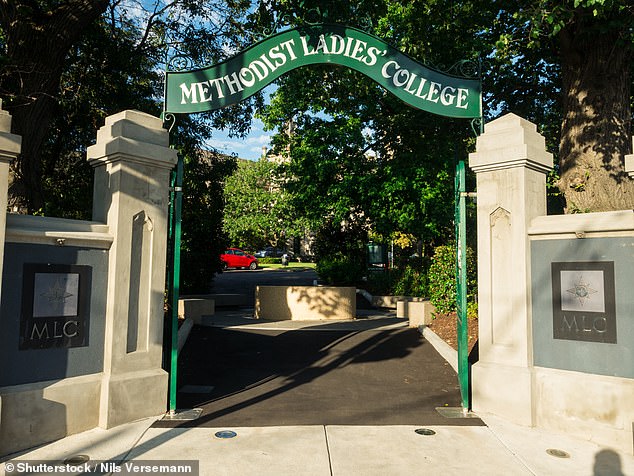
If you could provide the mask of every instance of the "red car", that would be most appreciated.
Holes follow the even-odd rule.
[[[257,269],[258,263],[257,259],[253,256],[246,253],[242,250],[237,248],[228,248],[224,253],[219,256],[223,264],[223,269],[232,268],[248,268],[252,270]]]

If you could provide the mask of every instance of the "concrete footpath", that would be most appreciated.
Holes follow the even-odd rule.
[[[143,471],[147,474],[253,475],[316,475],[354,476],[449,475],[634,475],[634,456],[596,445],[590,442],[536,429],[517,426],[492,415],[478,414],[487,426],[404,425],[354,426],[326,425],[245,427],[164,428],[154,425],[162,416],[142,420],[108,430],[96,429],[74,435],[38,448],[3,458],[0,464],[0,474],[52,474],[54,466],[69,461],[84,465],[84,472],[73,471],[66,474],[131,474]],[[367,320],[363,325],[368,327],[405,325],[392,321]],[[451,351],[426,336],[445,359],[451,358]],[[172,468],[151,467],[159,464],[165,466],[183,466],[183,471],[191,467],[193,472],[164,472]],[[127,461],[133,468],[116,462]],[[236,325],[230,320],[223,324]],[[223,325],[216,320],[212,325]]]
[[[14,456],[1,465],[1,474],[50,474],[50,471],[4,472],[12,463],[17,469],[19,462],[61,464],[66,460],[81,455],[89,457],[88,465],[97,466],[97,471],[70,474],[127,474],[122,472],[98,471],[100,462],[124,460],[145,466],[150,461],[176,465],[185,460],[196,461],[199,475],[350,475],[480,475],[634,475],[634,458],[588,442],[533,429],[516,426],[490,415],[479,415],[488,426],[437,426],[425,428],[436,433],[431,435],[418,434],[416,426],[315,426],[240,428],[150,428],[157,418],[150,418],[108,430],[94,429]],[[216,433],[229,430],[235,433],[234,438],[219,438]]]

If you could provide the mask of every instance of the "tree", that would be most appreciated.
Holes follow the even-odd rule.
[[[52,18],[60,18],[81,2],[65,1],[9,2],[5,0],[0,11],[0,95],[14,116],[14,131],[23,135],[23,146],[35,144],[31,132],[43,135],[39,145],[22,155],[14,170],[16,180],[13,189],[15,203],[35,213],[90,220],[93,172],[85,159],[85,149],[93,140],[105,117],[125,109],[138,109],[156,116],[161,113],[162,76],[167,49],[191,55],[197,61],[217,62],[230,54],[230,47],[240,48],[244,39],[243,24],[236,20],[244,18],[246,2],[232,2],[230,6],[208,2],[177,1],[163,6],[143,1],[142,8],[127,10],[133,4],[114,1],[106,2],[106,13],[89,20],[81,7],[71,12],[83,26],[72,29],[72,41],[57,43]],[[225,244],[222,229],[222,181],[236,166],[233,160],[223,160],[215,153],[201,153],[205,142],[211,135],[211,125],[226,127],[235,135],[243,134],[250,125],[250,118],[260,99],[254,98],[236,107],[228,108],[217,113],[178,118],[172,130],[171,144],[185,157],[185,168],[182,225],[182,292],[207,292],[214,272],[220,269],[218,257]],[[37,50],[40,41],[45,48],[60,49],[54,53],[60,62],[49,65]],[[52,81],[45,95],[37,82],[44,70]],[[37,42],[25,41],[27,27],[37,30]],[[43,64],[23,64],[32,57]],[[34,114],[41,107],[47,114]]]
[[[441,118],[410,108],[355,71],[328,66],[296,70],[279,82],[279,89],[262,115],[267,126],[281,130],[292,120],[296,126],[292,137],[281,133],[275,136],[274,143],[278,151],[290,150],[289,188],[299,209],[308,216],[325,223],[328,229],[355,224],[355,229],[370,229],[386,238],[395,232],[412,234],[429,245],[443,243],[451,238],[453,210],[453,171],[455,154],[464,157],[473,137],[469,123]],[[373,15],[376,33],[407,53],[432,64],[441,62],[451,64],[459,60],[477,58],[485,42],[482,35],[476,35],[495,15],[477,1],[446,7],[446,2],[415,2],[405,5],[401,2],[383,1],[335,2],[319,5],[331,15],[326,20],[355,24],[354,19],[365,14]],[[308,14],[299,9],[298,16]]]
[[[567,212],[603,211],[634,208],[634,183],[624,171],[624,155],[631,152],[632,90],[631,68],[634,49],[634,7],[630,2],[615,0],[576,0],[572,2],[544,1],[536,2],[509,2],[503,5],[500,17],[501,36],[497,44],[499,57],[507,57],[508,62],[526,68],[525,58],[536,53],[546,59],[543,64],[547,65],[553,61],[560,66],[555,69],[555,84],[560,83],[562,115],[558,170],[560,176],[558,185],[565,198]],[[553,84],[552,75],[539,78],[544,85]]]
[[[4,34],[3,70],[0,74],[0,93],[13,116],[14,131],[24,138],[21,154],[14,166],[15,175],[10,194],[23,196],[30,211],[43,208],[40,151],[47,137],[48,127],[54,112],[66,56],[73,44],[77,42],[84,32],[107,8],[109,0],[69,0],[65,2],[41,2],[25,0],[0,0],[0,26]]]
[[[298,219],[289,201],[289,195],[282,186],[283,176],[278,174],[276,164],[264,158],[256,162],[241,160],[234,174],[226,179],[224,190],[224,229],[233,245],[252,250],[272,246],[284,248],[289,238],[303,234],[305,221]]]
[[[40,156],[43,203],[41,212],[48,215],[90,220],[93,171],[85,159],[85,148],[95,140],[96,130],[101,127],[106,116],[127,109],[137,109],[156,116],[160,114],[160,105],[155,98],[161,90],[161,78],[154,59],[135,49],[138,31],[134,29],[126,31],[124,25],[114,25],[101,18],[85,31],[83,37],[71,48],[67,56],[67,66],[62,73],[53,117],[50,122],[49,133],[41,148]],[[189,122],[192,137],[196,135],[196,124]]]
[[[219,257],[226,245],[225,233],[223,229],[223,211],[222,202],[224,181],[236,169],[236,162],[234,158],[214,153],[205,153],[198,150],[184,157],[184,172],[181,255],[181,289],[184,294],[200,294],[209,292],[213,273],[222,269]]]
[[[70,98],[78,92],[85,100],[93,92],[92,113],[99,109],[102,117],[116,101],[127,97],[123,84],[132,89],[145,86],[153,91],[146,99],[146,112],[157,113],[160,109],[161,84],[156,78],[144,77],[153,84],[142,84],[143,80],[133,73],[135,60],[155,71],[162,69],[167,53],[182,52],[195,61],[219,61],[230,55],[232,48],[240,48],[245,40],[244,23],[250,2],[243,0],[233,1],[226,4],[203,0],[178,0],[168,3],[157,0],[134,5],[114,0],[0,0],[0,97],[4,102],[4,107],[12,113],[14,132],[23,137],[22,153],[12,166],[13,180],[9,191],[15,205],[30,212],[42,211],[46,205],[46,191],[43,185],[45,171],[42,161],[51,142],[60,141],[50,126],[63,110],[63,97]],[[215,123],[227,125],[234,119],[251,115],[254,100],[240,107],[227,110],[212,116]],[[117,56],[100,56],[100,52],[84,49],[98,28],[105,43],[98,43],[97,51],[103,47]],[[61,91],[62,78],[74,68],[76,74],[64,86],[70,90]],[[88,69],[86,76],[76,66],[91,56],[97,61],[91,64],[83,63]],[[250,121],[238,120],[235,125],[235,132],[245,132]],[[88,85],[85,81],[94,70],[105,76]],[[107,96],[108,89],[117,96]],[[105,84],[105,90],[98,89]]]

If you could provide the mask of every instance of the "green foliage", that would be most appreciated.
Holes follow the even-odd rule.
[[[85,148],[94,140],[96,129],[103,124],[104,117],[124,109],[137,109],[155,115],[161,112],[162,76],[166,58],[177,52],[207,63],[220,61],[231,54],[231,49],[251,41],[244,31],[244,22],[251,6],[249,1],[215,2],[204,0],[178,0],[165,4],[141,2],[132,7],[129,3],[103,0],[83,3],[81,8],[68,0],[31,2],[19,0],[4,3],[0,11],[0,95],[5,109],[13,114],[13,130],[23,136],[22,152],[14,163],[14,185],[11,189],[11,201],[27,212],[42,208],[45,213],[81,218],[89,214],[91,169],[80,161]],[[248,130],[253,109],[261,100],[260,96],[212,115],[201,115],[196,121],[227,125],[238,135]],[[210,136],[208,132],[199,137],[198,148]]]
[[[407,266],[400,275],[393,288],[392,295],[396,295],[420,297],[427,297],[428,292],[427,275],[423,269]]]
[[[452,246],[443,246],[436,248],[429,271],[429,278],[430,298],[431,302],[439,313],[443,314],[455,311],[456,307],[456,277],[455,273],[456,267],[455,261],[456,257],[455,251]]]
[[[379,296],[384,295],[392,295],[392,291],[394,284],[394,274],[389,270],[368,270],[366,282],[361,287],[373,295]]]
[[[319,260],[315,269],[320,278],[329,284],[337,286],[357,286],[362,280],[366,272],[365,263],[360,261],[352,256],[346,256],[342,254],[337,254]]]
[[[364,287],[367,291],[374,295],[410,296],[419,297],[428,297],[427,271],[419,266],[407,265],[402,268],[394,268],[386,270],[369,272]]]
[[[112,26],[102,20],[86,31],[82,38],[69,53],[67,60],[69,66],[62,72],[58,107],[50,125],[50,132],[41,154],[43,190],[45,201],[44,211],[47,215],[81,219],[91,219],[93,170],[85,159],[85,148],[94,141],[97,128],[102,126],[106,116],[128,109],[136,109],[155,115],[160,114],[160,106],[154,98],[161,93],[161,80],[154,63],[145,53],[134,48],[137,37],[135,31],[116,29],[113,34]]]
[[[452,185],[454,145],[460,157],[474,144],[467,140],[456,141],[456,137],[466,137],[469,128],[409,109],[355,72],[322,66],[294,72],[282,80],[278,91],[263,116],[268,125],[286,133],[275,136],[277,151],[290,151],[289,188],[302,211],[319,224],[325,218],[354,224],[384,236],[397,232],[408,233],[423,241],[423,250],[447,242],[453,234],[450,224],[453,213]],[[376,33],[417,58],[432,64],[448,64],[463,59],[488,58],[483,64],[486,118],[513,111],[538,124],[547,141],[548,149],[556,151],[559,145],[562,119],[562,81],[558,44],[560,35],[579,18],[600,20],[589,24],[589,34],[599,34],[601,29],[629,24],[631,41],[632,7],[623,1],[578,1],[572,2],[501,2],[493,9],[485,2],[453,2],[449,8],[445,2],[329,2],[323,8],[340,21],[354,22],[353,9],[364,11],[371,3]],[[549,194],[551,207],[559,207],[557,194]],[[286,134],[291,118],[295,126],[293,137]],[[373,160],[363,154],[368,148],[378,153]],[[343,242],[329,241],[328,246],[341,247]],[[293,4],[285,2],[279,8],[283,12]]]
[[[326,220],[356,224],[384,237],[400,233],[414,236],[426,248],[447,242],[453,234],[453,173],[455,155],[464,156],[473,142],[469,123],[442,118],[410,108],[362,75],[350,70],[328,66],[315,66],[294,71],[281,80],[270,104],[260,113],[266,125],[279,131],[274,138],[275,151],[289,155],[287,188],[292,195],[296,207],[318,227]],[[375,33],[424,62],[449,64],[462,59],[475,58],[486,49],[486,38],[481,31],[495,19],[495,13],[482,2],[454,3],[450,9],[442,2],[355,2],[331,1],[327,9],[341,21],[354,24],[357,12],[367,11],[375,21]]]
[[[315,248],[316,270],[321,278],[331,284],[340,285],[358,285],[366,273],[366,256],[367,230],[358,222],[350,222],[343,225],[331,220],[326,220],[315,233]]]
[[[295,117],[294,136],[277,135],[275,139],[279,151],[290,147],[290,163],[285,167],[288,181],[285,185],[297,209],[317,226],[325,219],[372,228],[376,233],[387,235],[397,231],[414,235],[425,241],[442,240],[451,232],[453,186],[452,175],[453,144],[430,130],[428,136],[421,135],[421,127],[413,124],[424,124],[423,115],[406,109],[400,105],[398,124],[389,124],[389,130],[379,142],[376,135],[370,137],[364,132],[371,126],[377,128],[382,117],[376,107],[367,105],[376,101],[375,92],[371,94],[365,79],[352,72],[329,70],[324,73],[338,85],[332,94],[350,95],[353,89],[367,93],[356,103],[363,105],[363,117],[350,117],[353,105],[348,103],[345,110],[339,96],[334,102],[343,108],[330,119],[312,116],[309,110]],[[318,92],[324,88],[323,84],[304,76],[288,79],[290,93],[286,93],[286,88],[280,90],[267,113],[266,120],[281,127],[284,123],[284,109],[293,107],[294,101],[304,101],[296,96],[302,87],[295,82],[309,82]],[[380,153],[379,157],[365,153],[371,148]],[[336,113],[330,105],[323,110],[330,114]],[[420,122],[412,120],[412,116],[420,116]],[[403,144],[398,149],[394,144]]]
[[[622,156],[629,151],[631,131],[625,125],[631,121],[632,87],[631,71],[634,48],[634,3],[624,0],[578,0],[566,2],[547,0],[538,2],[503,2],[498,16],[488,34],[495,47],[491,56],[492,69],[483,88],[490,91],[489,105],[493,111],[511,111],[538,124],[546,139],[547,148],[553,151],[558,179],[554,184],[562,192],[558,195],[549,192],[549,210],[555,211],[564,208],[569,212],[582,209],[606,209],[617,204],[593,191],[613,186],[620,189]],[[595,180],[581,190],[574,185],[573,177],[581,176],[588,166],[597,171],[594,175],[595,179],[607,170],[608,180]],[[583,197],[584,204],[574,206],[575,197]],[[595,81],[596,77],[610,76],[610,81]]]
[[[227,178],[224,188],[225,213],[224,218],[224,229],[233,246],[250,249],[259,249],[269,246],[284,248],[285,242],[290,238],[301,234],[305,225],[303,219],[297,215],[291,203],[289,194],[282,186],[285,178],[278,173],[276,164],[265,159],[256,162],[248,161],[240,161],[234,174]]]
[[[478,317],[478,302],[474,300],[472,300],[467,302],[467,318],[470,319],[477,319]]]
[[[620,29],[626,31],[634,25],[634,8],[631,2],[623,0],[574,0],[574,2],[562,2],[554,0],[546,0],[538,2],[520,2],[504,12],[513,20],[505,23],[508,31],[500,36],[496,46],[502,53],[506,53],[506,49],[514,42],[525,42],[524,46],[530,49],[540,49],[551,39],[573,25],[583,23],[586,29],[582,34],[589,35],[603,34]],[[623,37],[621,46],[631,48],[626,42],[632,38],[631,31]]]
[[[223,208],[217,204],[222,203],[222,183],[226,176],[232,173],[236,166],[235,160],[221,155],[195,152],[185,156],[185,169],[183,189],[182,233],[181,254],[181,293],[186,294],[196,294],[209,292],[213,275],[221,269],[219,257],[226,244],[222,230]]]
[[[332,120],[327,120],[316,117],[305,116],[297,118],[295,125],[296,134],[291,138],[291,162],[285,166],[284,171],[287,180],[283,187],[291,194],[294,207],[311,222],[318,224],[326,217],[337,222],[356,221],[367,200],[365,196],[367,175],[372,172],[373,166],[363,154],[364,142],[359,121],[354,118],[339,117]],[[280,149],[286,148],[282,142]]]
[[[242,0],[222,3],[199,0],[176,0],[155,11],[152,3],[137,4],[132,15],[129,2],[102,3],[109,10],[102,16],[95,13],[98,1],[85,8],[74,8],[69,1],[39,2],[36,11],[22,1],[10,2],[0,15],[0,96],[4,101],[3,107],[13,113],[13,130],[23,135],[23,163],[30,166],[17,171],[27,187],[26,207],[46,215],[91,220],[93,171],[85,159],[85,148],[94,142],[97,129],[103,125],[105,117],[126,109],[136,109],[156,116],[160,115],[163,90],[162,73],[166,57],[180,52],[205,63],[218,62],[231,54],[231,47],[239,47],[251,41],[244,31],[244,20],[251,3]],[[185,158],[181,261],[181,293],[208,292],[214,272],[220,269],[219,255],[226,241],[222,231],[222,183],[235,167],[235,160],[201,152],[211,134],[212,126],[227,128],[234,137],[248,132],[254,110],[261,102],[261,97],[253,97],[236,106],[211,114],[180,116],[172,132],[170,142]],[[70,20],[85,21],[86,27],[69,33],[63,19],[68,16]],[[15,187],[18,201],[25,188]],[[33,207],[39,193],[43,204]],[[92,19],[84,17],[89,9],[94,13]],[[33,147],[25,154],[27,144]],[[33,146],[40,138],[42,145]]]
[[[441,314],[451,313],[456,311],[457,288],[456,285],[456,255],[455,244],[440,246],[435,249],[428,275],[429,291],[429,297],[431,302],[435,307],[437,312]],[[475,254],[471,248],[467,248],[467,298],[468,302],[476,302],[477,290],[477,263]]]
[[[365,266],[366,256],[367,230],[363,224],[358,222],[349,222],[342,224],[337,223],[332,220],[326,220],[315,233],[315,244],[314,248],[316,261],[318,264],[321,260],[337,258],[342,255],[350,257],[351,261],[357,263],[361,263]]]

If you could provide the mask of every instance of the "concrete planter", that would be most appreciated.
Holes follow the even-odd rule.
[[[278,320],[348,320],[356,318],[356,289],[352,287],[275,286],[274,286],[258,286],[256,290],[255,309],[255,317],[259,319]]]

